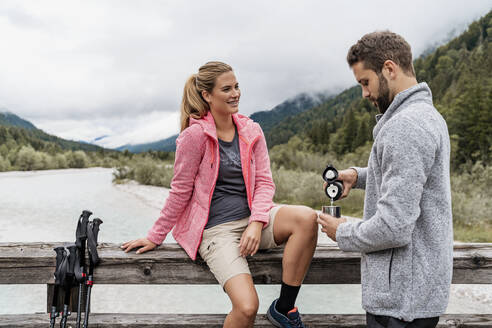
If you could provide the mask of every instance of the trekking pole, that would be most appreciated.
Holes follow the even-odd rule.
[[[95,218],[89,224],[87,230],[87,242],[89,262],[89,269],[88,276],[86,284],[87,284],[86,308],[85,312],[83,328],[88,328],[88,323],[90,308],[90,301],[91,291],[93,284],[93,273],[95,266],[99,263],[100,259],[97,252],[97,240],[99,229],[99,225],[103,223],[99,218]]]
[[[79,248],[76,248],[76,256],[74,272],[76,281],[79,285],[78,292],[77,313],[76,322],[76,328],[80,328],[81,316],[82,300],[85,299],[86,291],[85,283],[86,279],[85,266],[85,254],[82,254]],[[84,262],[82,267],[81,262]]]
[[[65,247],[61,246],[59,247],[53,248],[56,253],[56,267],[54,276],[55,278],[54,292],[52,301],[52,305],[50,315],[50,328],[54,328],[55,326],[56,319],[59,315],[59,312],[57,310],[59,290],[60,288],[60,280],[58,276],[57,272],[59,272],[64,255],[65,256],[64,248]]]
[[[60,326],[62,328],[66,328],[66,323],[70,312],[69,308],[70,302],[71,289],[73,285],[74,271],[75,262],[76,258],[75,254],[76,252],[76,245],[71,245],[66,247],[67,252],[67,256],[66,256],[68,264],[65,279],[64,290],[65,288],[64,304]]]
[[[87,229],[89,218],[92,214],[89,210],[84,210],[79,218],[76,231],[76,237],[77,255],[78,261],[75,265],[75,274],[76,278],[79,283],[78,302],[77,309],[76,328],[80,328],[81,318],[81,314],[82,300],[86,290],[86,285],[85,285],[87,274],[85,258],[86,249],[87,233]]]

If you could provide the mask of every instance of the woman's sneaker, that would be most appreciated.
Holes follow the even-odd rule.
[[[298,311],[297,307],[288,312],[286,316],[278,312],[275,307],[278,300],[279,299],[275,299],[271,305],[267,313],[267,318],[274,326],[284,328],[305,328]]]

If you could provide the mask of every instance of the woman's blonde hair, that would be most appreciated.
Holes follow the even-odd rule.
[[[202,98],[202,90],[211,93],[213,88],[214,88],[217,77],[222,74],[227,72],[232,71],[232,67],[222,62],[213,61],[207,63],[200,67],[198,73],[189,77],[185,84],[181,106],[181,132],[189,126],[189,121],[190,117],[199,119],[205,116],[210,109],[209,104]]]

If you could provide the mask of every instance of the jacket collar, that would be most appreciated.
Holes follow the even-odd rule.
[[[255,137],[259,134],[252,120],[245,116],[237,113],[232,115],[233,120],[237,128],[239,136],[245,139],[249,143],[251,143]],[[190,126],[194,124],[200,124],[202,127],[204,132],[212,138],[216,140],[218,139],[217,136],[216,127],[214,119],[210,111],[209,110],[204,117],[200,119],[190,118]]]
[[[384,125],[387,122],[395,115],[406,108],[410,103],[415,102],[423,101],[433,105],[432,100],[432,93],[430,89],[426,83],[422,82],[407,89],[397,94],[388,108],[384,114],[380,114],[376,115],[376,119],[377,123],[373,131],[373,136],[375,140],[377,135]]]

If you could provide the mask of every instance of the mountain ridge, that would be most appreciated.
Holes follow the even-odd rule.
[[[259,123],[265,133],[272,129],[275,125],[286,118],[302,112],[319,104],[333,96],[333,94],[329,92],[319,92],[315,94],[309,94],[304,92],[286,100],[269,110],[256,112],[250,115],[250,118],[256,122]],[[114,149],[121,151],[126,150],[136,153],[152,150],[157,151],[175,151],[175,142],[179,134],[177,134],[170,137],[152,142],[139,144],[127,144]]]
[[[96,151],[107,150],[104,148],[93,144],[64,139],[54,135],[49,134],[38,128],[35,125],[13,113],[9,110],[3,109],[0,113],[0,141],[4,142],[9,139],[12,139],[23,144],[29,144],[36,149],[53,149]]]
[[[29,130],[33,130],[37,129],[35,125],[30,122],[26,120],[21,118],[15,114],[10,111],[3,109],[0,113],[0,125],[9,126],[14,126],[24,128]]]
[[[438,47],[431,53],[418,57],[413,62],[418,82],[426,82],[432,90],[434,105],[443,116],[447,122],[451,139],[452,153],[451,163],[454,169],[468,162],[472,163],[479,161],[486,163],[492,160],[492,10],[469,25],[465,31],[445,44]],[[303,142],[304,148],[314,152],[331,153],[340,156],[354,151],[372,140],[372,130],[376,122],[373,116],[379,112],[370,102],[362,98],[359,85],[349,88],[322,104],[281,122],[265,134],[269,148],[279,145],[287,144],[291,138],[296,136]]]

